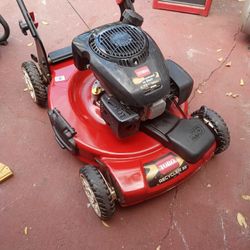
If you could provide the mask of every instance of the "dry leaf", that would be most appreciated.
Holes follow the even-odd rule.
[[[227,94],[226,92],[226,96],[232,96],[234,94],[232,92],[228,92]]]
[[[233,94],[232,97],[235,98],[239,97],[239,94]]]
[[[27,235],[28,233],[28,229],[27,225],[24,229],[24,234]]]
[[[247,225],[245,217],[240,213],[238,211],[237,216],[237,220],[240,226],[245,227],[243,228],[247,228],[248,225]]]
[[[242,195],[242,197],[241,195],[242,199],[250,201],[250,195]]]
[[[227,62],[225,66],[227,67],[231,67],[232,63],[230,60],[229,62]]]
[[[25,87],[24,92],[26,92],[30,89],[26,88]]]
[[[197,92],[200,94],[204,93],[202,91],[198,89]]]
[[[46,25],[50,24],[48,22],[43,20],[42,23],[42,24]]]
[[[207,184],[207,187],[210,188],[211,188],[212,185],[211,184]]]
[[[240,86],[244,86],[245,84],[243,79],[241,79],[240,82]]]
[[[220,63],[221,62],[223,61],[223,57],[221,57],[217,59]]]
[[[161,249],[161,245],[158,245],[156,249],[156,250],[160,250]]]
[[[33,43],[33,42],[30,43],[26,45],[29,47],[30,47],[34,44]]]
[[[110,227],[106,222],[102,221],[102,223],[104,226],[109,228]]]
[[[217,49],[217,52],[221,52],[222,51],[221,47],[220,49]]]

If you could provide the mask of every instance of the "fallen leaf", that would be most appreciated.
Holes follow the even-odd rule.
[[[240,86],[244,86],[245,84],[243,79],[241,79],[240,82]]]
[[[242,199],[250,201],[250,195],[242,195],[242,197],[241,195]]]
[[[247,228],[248,225],[247,225],[245,217],[240,213],[238,211],[237,216],[237,220],[240,226],[246,228]]]
[[[229,62],[227,62],[225,66],[227,67],[231,67],[232,63],[230,60]]]
[[[27,225],[24,229],[24,234],[27,235],[28,233],[28,229]]]
[[[13,173],[10,168],[6,165],[0,162],[0,183],[4,181],[13,175]]]
[[[220,63],[221,62],[223,61],[223,57],[221,57],[217,59]]]
[[[197,92],[200,94],[204,93],[202,91],[198,89]]]
[[[239,97],[239,94],[233,94],[232,97],[235,98]]]
[[[42,23],[42,24],[46,25],[50,24],[48,22],[43,20]]]
[[[161,245],[158,245],[156,249],[156,250],[160,250],[161,249]]]
[[[87,208],[90,208],[91,206],[91,204],[89,203],[87,203]]]
[[[30,47],[34,44],[33,43],[33,42],[30,43],[26,45],[29,47]]]
[[[102,223],[104,226],[109,228],[110,227],[106,222],[102,221]]]
[[[228,92],[227,94],[226,92],[226,96],[232,96],[234,94],[232,92]]]
[[[221,47],[220,49],[217,49],[217,52],[221,52],[222,51]]]
[[[26,92],[30,89],[26,88],[25,87],[24,92]]]
[[[211,184],[207,184],[207,187],[210,188],[213,186]]]

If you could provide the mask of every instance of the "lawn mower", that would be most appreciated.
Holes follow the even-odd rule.
[[[80,171],[80,179],[85,192],[90,203],[98,217],[105,221],[114,215],[116,201],[122,206],[130,206],[159,195],[173,188],[197,170],[215,154],[219,154],[228,148],[230,141],[229,131],[223,119],[214,111],[204,106],[189,115],[187,100],[191,93],[193,86],[193,79],[183,68],[171,60],[165,60],[159,48],[155,42],[141,27],[143,23],[143,17],[136,12],[132,0],[115,0],[120,8],[121,15],[120,20],[88,31],[75,37],[72,42],[71,46],[57,50],[47,54],[37,31],[37,24],[33,13],[28,12],[23,0],[17,0],[25,21],[19,21],[20,30],[26,35],[28,30],[35,40],[37,55],[31,54],[32,61],[22,63],[22,69],[27,87],[34,102],[43,107],[48,106],[48,114],[57,142],[63,149],[67,149],[84,163]]]

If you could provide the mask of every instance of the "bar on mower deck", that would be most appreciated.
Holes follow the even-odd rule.
[[[70,59],[73,57],[72,52],[72,48],[73,47],[70,46],[60,49],[57,50],[49,53],[48,56],[48,60],[50,64],[56,64],[65,60]]]

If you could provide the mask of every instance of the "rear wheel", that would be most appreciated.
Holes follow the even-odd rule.
[[[112,194],[111,189],[101,173],[94,167],[89,165],[85,167],[80,169],[80,177],[83,188],[90,203],[96,214],[99,218],[103,220],[107,220],[111,218],[115,211],[115,202]]]
[[[192,117],[196,117],[201,119],[210,129],[213,133],[215,137],[217,145],[215,152],[215,154],[217,154],[221,153],[227,149],[229,147],[230,143],[230,135],[229,130],[225,122],[221,116],[216,112],[204,106],[202,106],[199,110],[192,113]]]
[[[30,94],[33,101],[38,105],[42,107],[45,107],[47,104],[47,91],[46,87],[43,82],[43,80],[39,71],[36,65],[31,61],[27,62],[24,62],[21,67],[24,75],[24,79],[28,90]]]

